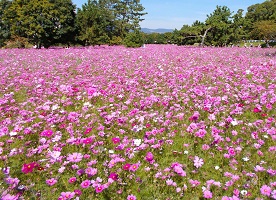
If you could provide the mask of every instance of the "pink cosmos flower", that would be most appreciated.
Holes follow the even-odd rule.
[[[69,183],[73,183],[76,182],[76,177],[71,177],[68,181]]]
[[[89,167],[85,169],[85,173],[90,176],[93,176],[97,174],[97,168],[96,168]]]
[[[213,198],[212,197],[212,192],[208,190],[205,190],[203,193],[204,198],[209,199]]]
[[[202,146],[202,150],[206,150],[210,149],[210,146],[207,144],[203,144]]]
[[[276,199],[276,190],[273,190],[271,193],[272,198],[275,199]]]
[[[189,182],[192,186],[193,187],[195,187],[201,184],[200,183],[198,180],[194,180],[190,179]]]
[[[91,138],[84,138],[82,141],[83,144],[91,144],[93,141],[93,139]]]
[[[196,168],[200,168],[204,163],[203,159],[202,159],[197,156],[195,156],[194,161],[194,165]]]
[[[50,178],[52,179],[47,179],[46,182],[47,185],[52,186],[57,183],[57,180],[54,178]]]
[[[270,196],[270,195],[272,191],[271,187],[267,186],[268,185],[263,185],[260,190],[261,194],[265,196]]]
[[[114,144],[116,144],[120,142],[120,138],[116,137],[114,138],[112,138],[113,145]]]
[[[74,192],[76,196],[80,196],[82,194],[81,190],[77,189],[75,190],[74,191]]]
[[[44,137],[51,137],[53,135],[53,131],[51,130],[46,130],[42,131],[40,135]]]
[[[260,113],[262,111],[258,108],[256,106],[253,110],[254,113]]]
[[[231,156],[235,156],[236,154],[235,149],[231,147],[231,148],[228,149],[228,154]]]
[[[131,194],[127,196],[127,200],[136,200],[136,196],[135,196]]]
[[[182,167],[177,165],[177,166],[174,167],[174,171],[179,175],[183,177],[186,176],[186,172],[182,169]]]
[[[91,182],[90,180],[85,180],[81,183],[81,187],[84,188],[88,188],[90,186]]]
[[[92,130],[92,128],[87,128],[84,132],[85,135],[90,133]]]
[[[132,164],[129,169],[130,171],[134,172],[139,168],[139,164]]]
[[[205,132],[207,131],[203,129],[199,129],[195,134],[197,137],[202,138],[205,136],[207,132]]]
[[[200,115],[198,111],[195,111],[193,115],[188,119],[191,121],[197,121],[198,120]]]
[[[61,192],[61,197],[63,197],[65,199],[70,199],[74,198],[75,194],[74,192]]]
[[[101,193],[104,189],[104,187],[102,185],[98,184],[95,188],[96,193]]]
[[[153,154],[151,152],[147,152],[145,159],[149,162],[151,162],[154,158]]]
[[[113,179],[114,181],[118,180],[118,174],[114,173],[110,173],[109,178]]]
[[[76,153],[70,154],[67,156],[67,160],[70,162],[80,162],[82,160],[83,156],[81,153],[80,153],[74,152]]]

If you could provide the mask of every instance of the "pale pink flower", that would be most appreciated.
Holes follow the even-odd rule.
[[[84,156],[80,153],[74,152],[76,153],[70,154],[67,156],[67,160],[71,162],[80,162],[82,159],[83,157]]]
[[[139,164],[132,164],[129,169],[129,170],[133,172],[137,170],[139,168]]]
[[[209,199],[210,199],[214,196],[212,196],[212,192],[208,190],[205,190],[203,193],[204,198]]]
[[[197,156],[195,156],[194,161],[194,165],[196,168],[200,168],[204,163],[203,159],[202,159]]]
[[[53,178],[49,179],[47,179],[46,182],[47,185],[52,186],[57,183],[57,180]]]
[[[81,183],[81,187],[84,188],[88,188],[90,186],[91,182],[90,180],[85,180]]]
[[[272,191],[271,187],[270,187],[267,185],[263,185],[260,189],[261,194],[265,196],[270,196],[270,195]]]

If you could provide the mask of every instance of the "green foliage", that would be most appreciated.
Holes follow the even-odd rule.
[[[111,39],[109,44],[112,45],[121,45],[123,41],[121,37],[119,36],[113,36],[112,39]]]
[[[141,47],[143,44],[144,43],[142,35],[140,31],[134,31],[136,32],[131,32],[127,34],[123,42],[126,47]]]
[[[43,44],[46,48],[58,41],[64,42],[68,42],[72,36],[74,32],[74,25],[75,13],[74,15],[75,6],[73,5],[71,0],[31,0],[25,1],[17,0],[13,0],[10,6],[4,11],[3,18],[5,22],[9,24],[10,28],[10,34],[21,37],[28,38],[28,41],[40,48]]]
[[[253,26],[252,35],[253,35],[259,39],[262,39],[266,41],[276,39],[276,23],[274,21],[264,20],[266,21],[261,21],[255,22]]]
[[[9,8],[10,4],[11,6],[11,1],[7,0],[0,0],[0,47],[2,47],[4,46],[6,41],[10,38],[10,27],[8,23],[4,19],[4,11]]]
[[[207,41],[209,44],[213,44],[216,46],[222,46],[230,43],[230,31],[231,22],[230,18],[231,16],[231,12],[229,8],[225,6],[217,6],[215,10],[209,15],[207,15],[207,18],[205,22],[207,26],[212,27],[208,34]]]
[[[7,42],[6,40],[5,47],[6,48],[27,48],[32,46],[28,41],[28,39],[23,37],[17,36],[12,36]]]
[[[122,44],[121,38],[122,39],[127,35],[129,31],[140,30],[139,22],[142,21],[141,17],[146,13],[141,13],[144,9],[142,5],[137,0],[127,1],[110,0],[94,1],[89,0],[88,2],[83,5],[81,9],[78,10],[77,17],[77,22],[80,32],[78,38],[83,44],[87,45],[114,44]]]
[[[246,28],[248,24],[247,20],[243,17],[243,10],[241,9],[239,9],[236,14],[235,14],[231,17],[232,19],[232,23],[230,27],[230,42],[235,44],[244,39],[248,37],[248,30]]]

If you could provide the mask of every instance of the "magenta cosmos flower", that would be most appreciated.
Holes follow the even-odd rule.
[[[53,131],[51,130],[46,130],[42,131],[40,135],[44,137],[51,137],[53,135]]]
[[[112,142],[115,144],[116,144],[120,142],[120,138],[116,137],[114,138],[112,138]]]
[[[149,162],[151,162],[154,158],[153,154],[151,152],[147,152],[145,159]]]
[[[131,165],[132,164],[126,163],[123,167],[124,170],[128,171],[130,169]]]
[[[104,189],[103,185],[98,184],[95,188],[96,193],[101,193],[105,188]]]
[[[26,174],[29,173],[31,173],[35,167],[39,166],[38,165],[36,162],[34,162],[27,164],[23,164],[22,168],[22,172]]]
[[[110,172],[109,178],[113,179],[114,181],[118,180],[118,174],[112,172],[111,174]]]
[[[80,162],[82,160],[83,156],[81,153],[80,153],[74,152],[76,153],[70,154],[68,155],[67,160],[70,162]]]

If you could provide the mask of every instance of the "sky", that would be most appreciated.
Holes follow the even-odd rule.
[[[144,11],[149,14],[142,16],[145,20],[140,23],[141,28],[149,28],[154,29],[159,28],[176,29],[180,30],[183,25],[191,25],[194,21],[198,20],[204,22],[208,14],[210,14],[215,10],[217,5],[220,6],[226,6],[231,10],[229,11],[235,12],[239,9],[244,9],[244,15],[250,5],[262,3],[266,0],[140,0],[141,3],[145,9]],[[87,0],[72,0],[73,3],[77,5],[77,7],[81,8],[81,5],[87,2]]]

